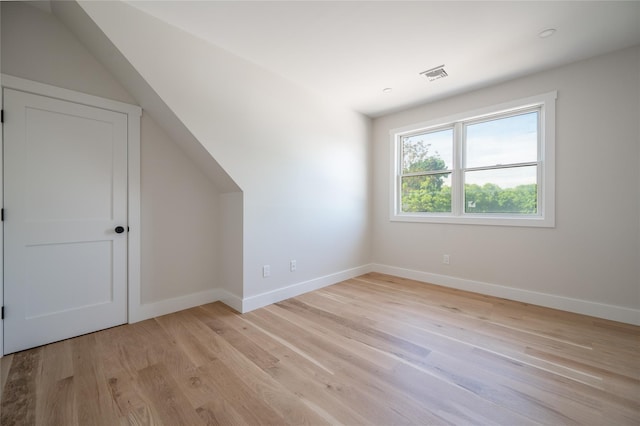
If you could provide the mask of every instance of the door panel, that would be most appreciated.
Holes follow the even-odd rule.
[[[26,109],[26,120],[28,124],[25,150],[26,160],[26,189],[29,196],[26,201],[27,220],[31,222],[82,220],[90,218],[108,220],[112,217],[110,196],[86,197],[86,191],[105,195],[113,191],[112,138],[111,123],[49,111],[34,109]]]
[[[4,350],[8,353],[87,333],[126,322],[126,287],[127,233],[116,234],[115,226],[127,226],[127,118],[124,114],[13,90],[4,89],[5,122],[4,126],[5,216],[5,291]]]
[[[113,302],[113,285],[110,274],[112,254],[112,241],[98,241],[96,242],[79,242],[68,244],[53,244],[31,245],[27,252],[27,264],[39,266],[26,271],[26,288],[25,298],[27,302],[25,309],[25,319],[31,319],[51,315],[56,313],[75,309],[79,306],[84,307],[100,305]],[[57,286],[51,284],[65,282],[66,290],[74,296],[69,298],[67,292],[61,292]]]

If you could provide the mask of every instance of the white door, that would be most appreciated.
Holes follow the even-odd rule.
[[[125,323],[127,317],[127,115],[120,113],[9,89],[4,89],[4,307],[4,352],[10,353]]]

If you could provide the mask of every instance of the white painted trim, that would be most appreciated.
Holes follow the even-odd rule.
[[[331,285],[371,272],[371,265],[366,265],[335,273],[268,292],[263,293],[243,299],[223,289],[217,288],[174,298],[140,305],[137,314],[136,321],[144,320],[213,302],[220,301],[238,312],[244,313],[305,293]]]
[[[135,322],[141,319],[140,307],[140,293],[141,289],[140,268],[140,252],[141,248],[140,237],[140,120],[142,113],[142,108],[138,106],[53,86],[8,75],[1,74],[2,88],[8,88],[39,95],[122,113],[127,115],[128,131],[128,225],[130,229],[128,239],[128,322]],[[0,353],[3,353],[3,347],[0,339]],[[0,285],[3,293],[3,281]],[[0,172],[3,165],[0,161]]]
[[[139,305],[137,312],[138,316],[137,321],[140,321],[172,313],[206,304],[215,302],[226,298],[230,295],[226,291],[219,289],[212,289],[163,300]]]
[[[126,114],[132,116],[138,115],[138,117],[142,115],[142,108],[138,106],[95,96],[46,84],[24,79],[6,74],[2,74],[2,87],[9,88],[38,95],[45,96],[109,110]]]
[[[242,312],[242,298],[226,290],[222,289],[218,289],[219,296],[218,300],[230,307],[238,312]]]
[[[141,162],[140,155],[140,115],[128,115],[128,227],[129,227],[128,238],[128,322],[131,323],[138,321],[141,296],[141,221],[140,166]]]
[[[342,271],[314,279],[298,283],[282,288],[252,296],[243,299],[241,312],[244,313],[305,293],[335,284],[367,273],[372,271],[371,265],[367,264],[362,266]]]
[[[499,285],[449,276],[379,264],[372,264],[372,271],[433,284],[512,300],[575,313],[636,325],[640,325],[640,310],[636,309],[572,298]]]

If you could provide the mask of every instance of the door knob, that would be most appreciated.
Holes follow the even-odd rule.
[[[115,228],[115,232],[119,234],[124,232],[124,227],[120,226],[118,226]]]

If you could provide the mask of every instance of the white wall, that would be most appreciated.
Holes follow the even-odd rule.
[[[50,14],[21,2],[2,2],[3,35],[2,40],[2,69],[3,73],[84,93],[129,103],[136,103],[133,99],[68,30]]]
[[[221,300],[238,311],[242,311],[243,284],[243,194],[239,192],[220,193],[220,209],[221,213],[220,230],[222,247],[221,260],[223,266],[221,270],[221,288],[229,293]]]
[[[220,224],[220,200],[216,188],[200,169],[196,168],[184,153],[160,128],[147,114],[141,122],[141,132],[144,136],[141,146],[141,216],[142,235],[141,272],[142,277],[141,302],[145,304],[178,297],[211,289],[220,285],[221,239]]]
[[[2,86],[2,78],[1,74],[2,66],[2,59],[1,61],[2,53],[2,9],[0,6],[0,89]],[[3,200],[3,190],[4,186],[2,173],[0,175],[0,200]],[[0,320],[0,342],[3,342],[3,333],[4,327],[3,320]],[[0,291],[0,306],[4,306],[3,291]],[[4,277],[3,266],[3,262],[0,262],[0,277]],[[3,246],[4,245],[0,245],[0,259],[4,259]],[[0,241],[4,241],[3,231],[3,227],[0,227]],[[0,356],[1,358],[4,352],[3,347],[3,343],[0,343]],[[0,152],[0,164],[3,164],[3,148]],[[3,137],[4,136],[0,135],[0,141],[2,141],[2,148],[3,146]]]
[[[337,106],[300,88],[292,83],[120,2],[81,2],[81,6],[137,71],[227,172],[243,191],[243,298],[250,298],[295,285],[308,289],[308,283],[323,283],[363,266],[369,262],[370,232],[368,194],[370,121],[365,117]],[[271,277],[262,279],[262,267],[265,263],[271,265]],[[289,272],[289,259],[297,259],[298,269],[295,273]],[[261,305],[253,300],[251,307]]]
[[[601,304],[628,309],[623,311],[639,320],[640,296],[639,159],[640,133],[638,125],[640,114],[640,47],[635,47],[433,103],[386,116],[374,120],[374,156],[373,261],[378,264],[431,274],[445,284],[461,279],[481,292],[487,288],[485,283],[563,298],[594,302],[593,307]],[[391,129],[547,92],[558,89],[556,141],[556,228],[552,229],[405,223],[389,222],[389,133]],[[451,255],[451,265],[445,265],[440,261],[445,253]]]
[[[141,213],[142,220],[141,239],[141,302],[151,303],[201,292],[216,287],[220,278],[219,256],[221,242],[219,196],[215,186],[203,173],[148,115],[143,113],[141,124]],[[2,2],[2,63],[3,73],[94,95],[130,103],[136,103],[132,97],[86,49],[53,15],[19,2]]]

